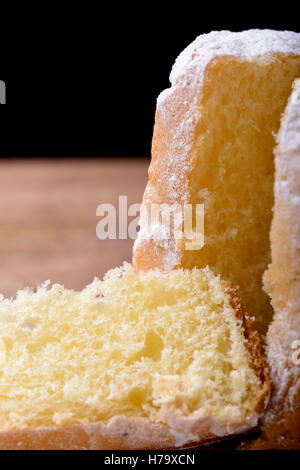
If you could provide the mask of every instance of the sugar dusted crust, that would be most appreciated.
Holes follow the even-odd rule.
[[[194,139],[198,120],[198,102],[205,76],[210,64],[217,58],[232,56],[248,60],[266,60],[269,56],[279,54],[300,55],[300,34],[287,31],[259,30],[250,30],[237,33],[233,33],[229,31],[216,31],[200,36],[183,51],[176,60],[170,76],[171,87],[163,91],[158,97],[152,146],[152,158],[149,170],[149,181],[146,188],[141,209],[141,229],[134,246],[133,257],[133,263],[136,270],[145,270],[157,267],[167,270],[179,267],[182,257],[182,250],[176,246],[173,239],[163,240],[153,236],[156,227],[146,226],[146,221],[150,212],[151,204],[170,204],[179,203],[183,204],[188,202],[188,187],[192,172],[193,150]],[[163,225],[160,233],[164,232]]]
[[[106,422],[99,422],[88,425],[76,425],[35,429],[19,429],[0,432],[0,450],[70,450],[74,449],[91,450],[161,449],[170,449],[199,446],[220,440],[232,436],[244,434],[257,426],[260,415],[266,405],[270,392],[270,381],[266,364],[262,355],[259,336],[253,328],[251,319],[245,315],[241,307],[237,291],[233,288],[227,288],[227,293],[230,297],[230,303],[235,312],[238,321],[240,321],[245,335],[245,345],[248,351],[250,362],[262,384],[258,394],[249,406],[248,414],[243,423],[231,424],[224,422],[210,414],[204,414],[198,411],[190,415],[185,415],[178,410],[170,406],[163,409],[167,424],[152,423],[148,419],[123,416],[117,416]]]
[[[275,163],[276,171],[274,216],[271,231],[272,262],[264,278],[265,288],[270,295],[275,313],[274,320],[269,329],[267,336],[267,357],[274,386],[272,396],[264,417],[263,428],[263,433],[260,439],[252,444],[252,448],[259,449],[300,449],[300,365],[293,363],[293,341],[300,341],[300,79],[295,81],[293,91],[282,119],[281,127],[277,140],[277,146],[275,154]]]
[[[140,449],[165,449],[180,448],[184,446],[198,446],[228,435],[243,434],[257,424],[257,417],[249,418],[244,425],[236,426],[229,426],[224,423],[220,423],[211,416],[194,417],[177,420],[177,430],[165,425],[155,424],[141,418],[128,418],[124,416],[114,417],[109,423],[95,423],[89,426],[77,425],[66,427],[26,430],[17,430],[0,433],[0,450],[117,450]]]

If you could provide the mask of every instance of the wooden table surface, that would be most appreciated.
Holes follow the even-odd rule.
[[[35,286],[47,279],[64,284],[68,288],[81,289],[96,276],[101,277],[110,268],[121,265],[123,261],[130,261],[133,240],[99,240],[96,235],[96,226],[100,219],[96,214],[96,207],[102,203],[112,203],[118,209],[118,195],[128,195],[128,204],[141,201],[147,178],[149,158],[135,158],[60,159],[0,160],[0,292],[7,296],[14,296],[17,290],[26,286]]]

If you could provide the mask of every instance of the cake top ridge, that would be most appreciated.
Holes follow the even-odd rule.
[[[232,32],[227,30],[217,31],[213,31],[207,34],[200,35],[179,54],[173,66],[170,76],[170,82],[173,87],[180,83],[183,86],[191,87],[191,81],[201,84],[203,80],[203,76],[205,69],[208,64],[214,57],[224,55],[230,55],[238,57],[244,57],[249,60],[255,57],[272,53],[300,54],[300,34],[292,31],[284,31],[265,29],[252,29],[239,32]],[[164,102],[172,88],[167,88],[158,96],[158,106]]]

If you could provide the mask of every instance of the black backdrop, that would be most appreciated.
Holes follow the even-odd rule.
[[[228,4],[222,13],[214,3],[210,12],[202,10],[199,2],[197,11],[186,1],[165,14],[151,3],[132,8],[127,5],[122,10],[118,4],[113,4],[110,14],[104,13],[100,2],[94,11],[82,11],[73,6],[66,12],[44,8],[39,14],[39,20],[33,15],[30,24],[23,20],[21,11],[18,16],[19,22],[3,36],[0,69],[0,80],[5,80],[7,92],[7,104],[0,109],[0,153],[1,157],[68,156],[139,156],[150,155],[156,98],[160,91],[169,86],[168,76],[176,56],[199,34],[220,29],[239,31],[250,27],[299,30],[298,14],[286,5],[280,12],[270,9],[263,15],[261,8],[255,9],[253,4],[244,4],[230,10]]]

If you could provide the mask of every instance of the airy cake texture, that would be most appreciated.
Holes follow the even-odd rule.
[[[256,325],[260,332],[265,333],[273,314],[269,298],[262,288],[262,276],[271,259],[269,234],[272,217],[274,173],[274,136],[279,127],[281,114],[284,110],[294,78],[300,75],[300,34],[266,30],[252,30],[239,33],[223,31],[200,36],[177,58],[170,77],[172,87],[162,92],[158,99],[157,104],[149,180],[144,196],[141,214],[141,230],[134,248],[134,266],[136,270],[145,270],[157,267],[166,270],[182,267],[186,268],[210,266],[212,270],[234,285],[239,286],[242,303],[246,310],[256,316]],[[204,226],[205,243],[202,249],[193,251],[185,250],[184,245],[173,237],[156,239],[153,235],[156,228],[148,223],[152,203],[204,204],[205,217]],[[183,220],[176,218],[177,230],[182,230]],[[162,222],[161,233],[165,229]]]
[[[166,273],[154,270],[138,274],[134,273],[131,265],[126,264],[109,272],[102,281],[96,280],[79,293],[56,284],[51,287],[46,283],[35,292],[29,289],[19,291],[15,300],[0,299],[0,448],[40,449],[67,448],[115,449],[176,447],[246,431],[256,425],[269,395],[269,379],[261,353],[258,336],[252,328],[250,320],[242,313],[236,293],[207,268],[188,270],[179,269]]]

